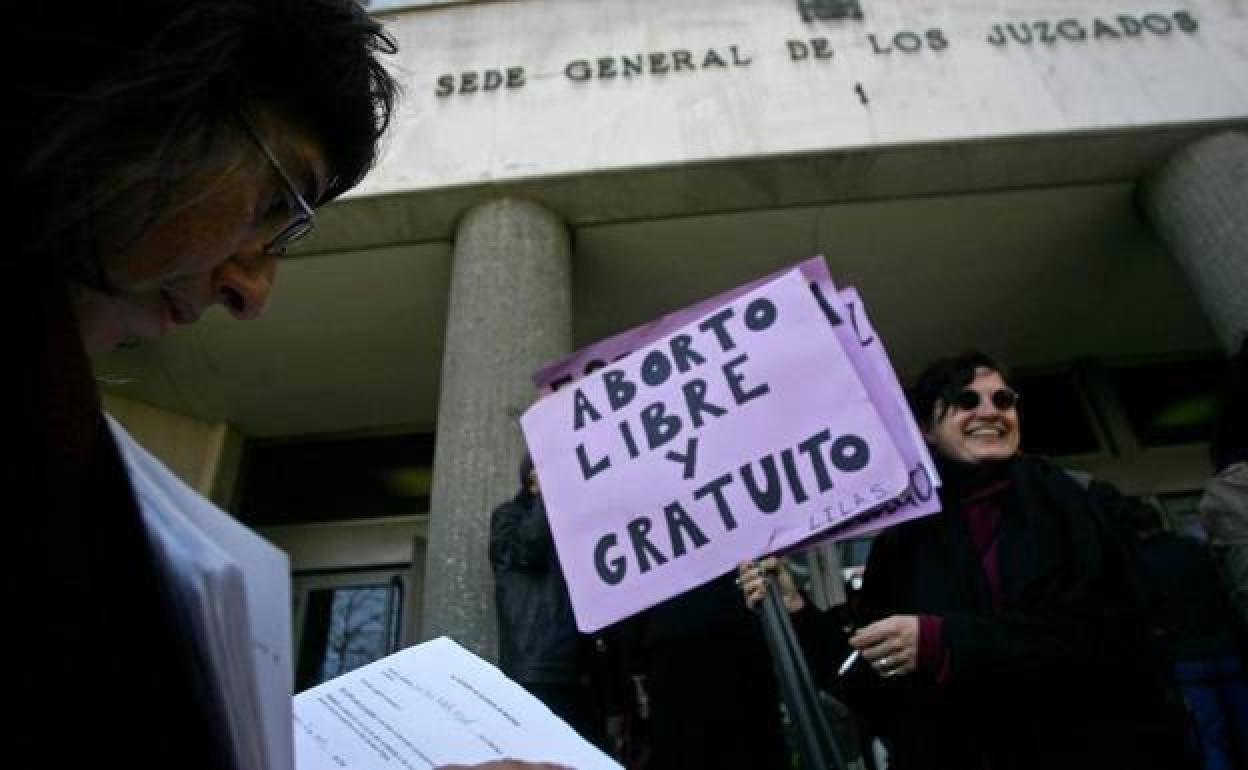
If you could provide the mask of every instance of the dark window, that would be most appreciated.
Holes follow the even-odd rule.
[[[1117,367],[1110,370],[1109,375],[1111,386],[1140,445],[1145,447],[1204,442],[1210,439],[1216,420],[1218,386],[1226,375],[1227,365],[1221,358],[1206,359]]]
[[[1101,446],[1088,412],[1072,379],[1064,374],[1011,377],[1011,383],[1021,394],[1019,409],[1023,449],[1029,453],[1053,456],[1065,456],[1100,452]]]
[[[416,434],[381,438],[326,441],[257,443],[248,446],[237,507],[241,519],[253,527],[428,513],[434,442],[434,434]]]

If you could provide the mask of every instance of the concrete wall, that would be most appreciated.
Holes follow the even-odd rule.
[[[262,527],[258,530],[264,537],[290,555],[292,571],[296,572],[358,569],[383,565],[408,564],[413,560],[413,540],[425,538],[427,527],[427,515],[364,520]]]
[[[1160,4],[1135,0],[1056,0],[1016,3],[969,0],[861,0],[862,20],[818,18],[820,9],[837,3],[783,0],[513,0],[398,11],[384,17],[401,44],[400,75],[407,90],[386,157],[356,195],[441,188],[614,169],[661,167],[701,161],[1052,135],[1222,121],[1248,115],[1248,0],[1190,0]]]
[[[1213,473],[1206,445],[1183,445],[1142,450],[1118,458],[1107,454],[1072,458],[1058,458],[1059,465],[1087,472],[1101,480],[1114,484],[1123,494],[1148,496],[1198,491]]]
[[[217,504],[227,508],[232,499],[241,455],[241,437],[224,423],[203,421],[143,403],[105,393],[103,401],[105,410],[117,419],[139,443],[164,463],[181,479]]]

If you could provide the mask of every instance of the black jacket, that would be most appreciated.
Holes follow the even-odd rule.
[[[934,614],[944,618],[943,636],[951,677],[940,685],[926,672],[884,681],[867,666],[856,666],[839,688],[886,741],[894,770],[921,768],[988,768],[1002,770],[1053,768],[1186,768],[1178,709],[1156,646],[1148,636],[1138,562],[1116,514],[1128,501],[1103,483],[1084,489],[1058,467],[1039,459],[1020,458],[1003,470],[1013,481],[1003,506],[998,545],[1004,609],[998,616],[963,519],[948,503],[958,495],[945,493],[945,512],[901,525],[881,535],[873,546],[863,584],[867,621],[897,614]]]
[[[571,684],[579,681],[584,644],[576,628],[566,584],[557,558],[542,500],[522,490],[514,499],[498,507],[492,514],[489,553],[494,574],[500,645],[500,667],[509,676],[519,682],[539,684]]]
[[[748,609],[735,582],[736,570],[656,605],[622,622],[614,629],[624,652],[624,668],[629,674],[642,676],[648,699],[649,770],[783,770],[789,765],[778,704],[780,698],[759,616]]]
[[[1140,543],[1141,560],[1152,587],[1155,600],[1152,615],[1155,624],[1164,634],[1169,652],[1175,660],[1196,660],[1234,655],[1232,611],[1214,562],[1207,549],[1196,540],[1169,532],[1157,532]]]
[[[10,423],[10,451],[0,463],[0,482],[8,495],[4,515],[4,597],[10,628],[0,649],[10,662],[4,691],[11,704],[3,766],[7,768],[84,767],[120,763],[124,766],[224,770],[235,766],[226,726],[227,706],[211,688],[201,655],[179,617],[152,548],[119,453],[102,414],[94,377],[66,293],[34,290],[14,306],[0,310],[16,363],[3,377],[4,402],[15,406]]]

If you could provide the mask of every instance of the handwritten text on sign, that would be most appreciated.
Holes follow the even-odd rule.
[[[802,275],[793,270],[605,368],[538,401],[521,421],[540,476],[543,494],[580,628],[592,631],[719,576],[740,562],[807,534],[811,511],[833,508],[848,517],[897,496],[907,485],[906,467]]]

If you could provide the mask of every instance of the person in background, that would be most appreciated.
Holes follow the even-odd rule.
[[[489,554],[494,575],[500,649],[499,665],[503,672],[528,690],[587,739],[605,749],[605,716],[595,675],[595,660],[599,652],[594,639],[578,632],[567,587],[553,541],[536,471],[530,458],[526,457],[520,469],[520,488],[513,499],[497,507],[491,515]]]
[[[1237,618],[1241,633],[1248,628],[1248,331],[1237,354],[1232,360],[1230,375],[1222,395],[1217,427],[1210,450],[1216,474],[1207,483],[1198,507],[1204,526],[1210,537],[1210,545]]]
[[[1183,736],[1181,711],[1170,678],[1148,629],[1143,578],[1122,518],[1132,503],[1107,485],[1094,481],[1085,486],[1051,463],[1022,453],[1018,394],[1009,384],[1001,366],[982,353],[970,352],[933,363],[920,375],[914,389],[914,410],[940,472],[942,512],[886,529],[873,543],[862,587],[861,626],[847,641],[862,657],[843,677],[835,675],[837,661],[821,661],[828,688],[858,713],[884,742],[892,770],[963,768],[1025,770],[1045,768],[1185,768],[1193,764]],[[746,598],[760,595],[753,580],[745,583]],[[826,641],[816,638],[809,650],[830,649]]]
[[[782,727],[779,692],[759,619],[741,603],[733,572],[649,608],[617,625],[616,632],[623,643],[623,667],[638,691],[638,700],[645,703],[646,770],[771,770],[791,767]]]
[[[190,636],[145,522],[155,517],[186,518],[137,498],[119,448],[133,440],[103,415],[89,357],[194,322],[214,304],[243,321],[263,313],[284,250],[314,228],[315,209],[355,186],[373,164],[379,140],[388,125],[397,88],[378,57],[395,49],[380,25],[351,0],[134,0],[125,3],[71,1],[6,6],[4,51],[6,236],[3,271],[16,296],[0,306],[8,365],[2,378],[11,450],[0,467],[6,497],[4,598],[14,624],[5,636],[5,659],[13,663],[4,689],[11,704],[4,764],[12,768],[99,766],[226,769],[242,766],[224,727],[239,717],[211,685],[203,651]]]
[[[1206,770],[1248,770],[1248,681],[1233,646],[1232,613],[1214,564],[1203,544],[1164,529],[1159,511],[1142,503],[1131,509],[1133,524],[1140,543],[1141,560],[1151,593],[1151,618],[1163,639],[1191,717],[1196,741]]]

